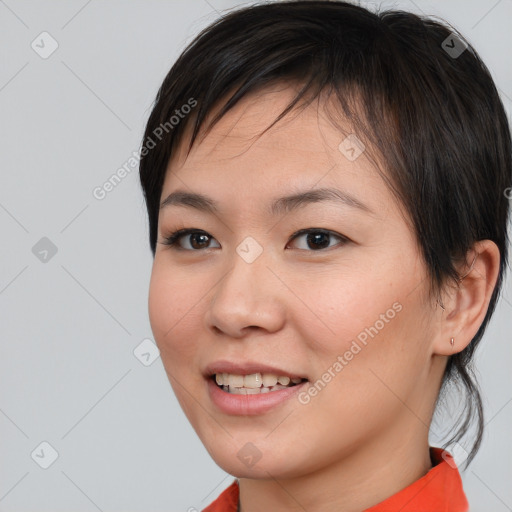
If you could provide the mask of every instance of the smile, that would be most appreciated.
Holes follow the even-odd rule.
[[[254,394],[259,394],[273,392],[295,386],[307,380],[299,377],[293,379],[288,376],[279,376],[269,373],[255,373],[247,375],[242,375],[226,373],[219,373],[212,376],[219,387],[224,391],[228,393],[245,395]]]
[[[309,381],[298,377],[278,376],[271,374],[254,374],[242,375],[221,373],[213,375],[207,379],[207,383],[209,396],[214,405],[223,413],[231,415],[257,415],[265,413],[289,400],[307,386]]]

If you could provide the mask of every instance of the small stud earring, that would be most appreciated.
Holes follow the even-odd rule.
[[[453,336],[450,340],[450,343],[453,348],[454,345],[454,340]]]

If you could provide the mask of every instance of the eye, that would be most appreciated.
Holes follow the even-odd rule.
[[[328,247],[332,247],[329,242],[329,238],[336,238],[341,241],[334,245],[343,245],[349,241],[347,237],[328,230],[317,228],[311,228],[305,229],[299,231],[292,236],[292,240],[299,239],[305,235],[306,235],[305,240],[306,247],[298,247],[302,250],[306,250],[312,246],[314,251],[322,250]]]
[[[170,246],[177,250],[189,250],[195,251],[208,248],[208,242],[214,238],[204,231],[191,229],[181,229],[172,233],[172,234],[165,238],[162,244]],[[190,247],[184,247],[179,243],[182,238],[188,241]],[[216,246],[220,248],[220,245]]]
[[[163,239],[165,240],[161,243],[172,247],[176,250],[186,250],[195,252],[209,248],[209,242],[215,239],[205,231],[194,229],[179,229]],[[290,240],[298,239],[305,236],[306,247],[297,247],[304,251],[312,248],[316,252],[323,249],[331,247],[330,238],[335,238],[339,240],[338,245],[342,245],[350,241],[348,238],[335,232],[319,228],[301,229],[293,235]],[[185,247],[179,242],[183,239],[188,242],[189,247]],[[215,246],[220,248],[220,245]]]

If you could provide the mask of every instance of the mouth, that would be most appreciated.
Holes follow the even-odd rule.
[[[225,373],[215,373],[209,377],[220,389],[229,394],[249,395],[270,393],[295,386],[308,381],[308,379],[299,377],[280,376],[269,373],[254,373],[245,375]]]

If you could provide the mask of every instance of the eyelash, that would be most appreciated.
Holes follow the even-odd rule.
[[[173,250],[178,250],[192,252],[199,252],[203,250],[209,249],[209,247],[202,249],[185,249],[179,246],[178,243],[179,239],[187,235],[196,234],[203,234],[213,238],[206,232],[198,229],[186,228],[172,232],[169,236],[165,237],[163,242],[160,244],[171,246]],[[291,236],[290,241],[302,235],[312,233],[319,233],[331,235],[341,240],[342,241],[333,246],[316,250],[298,249],[301,250],[305,250],[309,252],[321,252],[334,247],[346,244],[350,239],[333,231],[320,228],[309,228],[307,229],[302,229],[298,231]]]

